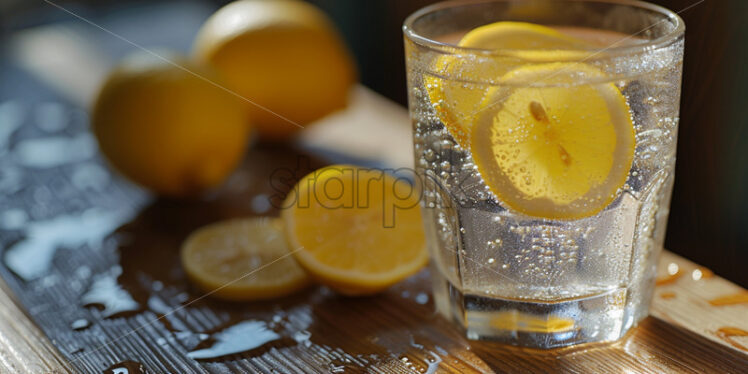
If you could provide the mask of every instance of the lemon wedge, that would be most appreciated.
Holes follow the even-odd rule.
[[[211,296],[236,301],[266,299],[284,296],[306,287],[309,283],[309,277],[293,258],[286,242],[281,220],[277,218],[250,218],[220,222],[198,229],[187,238],[182,247],[181,256],[183,268],[192,282],[203,291],[212,292]]]
[[[476,118],[471,143],[474,160],[482,177],[493,193],[510,208],[526,215],[551,219],[576,219],[594,215],[611,203],[625,182],[632,163],[635,145],[635,135],[632,117],[626,99],[613,83],[605,83],[606,74],[591,65],[580,63],[549,63],[519,67],[502,77],[500,86],[488,90],[481,105],[481,114]],[[592,83],[578,84],[579,80]]]

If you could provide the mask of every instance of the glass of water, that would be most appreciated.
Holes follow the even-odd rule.
[[[655,266],[663,245],[674,171],[685,24],[674,12],[645,2],[622,0],[587,0],[533,1],[479,0],[442,2],[420,10],[407,18],[404,27],[410,113],[413,120],[415,164],[423,194],[422,202],[427,239],[432,260],[434,296],[438,312],[464,329],[468,337],[539,348],[549,348],[587,342],[616,340],[647,315],[654,284]]]

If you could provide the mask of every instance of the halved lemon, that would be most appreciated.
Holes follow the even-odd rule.
[[[288,295],[309,285],[309,277],[292,256],[285,239],[282,221],[278,218],[247,218],[220,222],[198,229],[187,238],[181,249],[181,257],[183,268],[192,282],[203,291],[212,292],[211,296],[229,300],[252,300],[273,298]]]
[[[214,68],[224,79],[227,87],[243,98],[242,102],[260,136],[267,139],[287,140],[303,128],[311,126],[319,119],[347,106],[350,92],[357,79],[356,65],[334,25],[324,12],[310,2],[294,0],[238,0],[230,2],[212,15],[200,29],[195,39],[193,53],[196,60]]]
[[[578,59],[583,58],[590,46],[581,40],[563,34],[551,28],[531,23],[517,22],[497,22],[473,29],[462,38],[458,45],[464,47],[499,50],[514,50],[503,56],[443,55],[436,59],[431,69],[436,75],[424,75],[424,82],[431,102],[438,116],[459,144],[465,148],[469,147],[469,136],[475,116],[490,84],[495,84],[507,72],[518,65],[524,59],[539,61]]]
[[[631,112],[624,96],[614,84],[606,81],[607,75],[591,65],[580,63],[548,63],[520,67],[506,74],[501,80],[501,86],[490,89],[485,96],[471,139],[473,158],[484,180],[494,194],[511,209],[530,216],[553,219],[576,219],[594,215],[611,203],[625,182],[632,163],[635,145],[635,134]]]
[[[300,264],[320,282],[344,294],[353,295],[371,294],[387,288],[419,270],[428,262],[419,205],[419,195],[411,184],[379,170],[362,168],[348,165],[336,165],[320,169],[302,178],[286,199],[283,214],[289,246],[301,249],[293,253]]]

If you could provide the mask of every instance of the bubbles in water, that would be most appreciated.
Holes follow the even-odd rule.
[[[607,72],[621,75],[616,85],[623,91],[634,117],[637,146],[631,173],[617,200],[597,216],[577,221],[555,221],[536,219],[507,213],[490,191],[475,168],[469,151],[459,147],[444,125],[425,92],[420,73],[410,73],[417,78],[410,83],[414,93],[418,92],[420,99],[410,100],[413,114],[418,173],[432,175],[439,183],[426,186],[428,206],[433,206],[438,211],[424,217],[434,228],[429,243],[446,278],[462,276],[456,283],[469,290],[489,291],[492,296],[511,298],[532,295],[542,299],[583,296],[607,292],[628,282],[633,287],[645,279],[642,273],[629,273],[631,269],[644,269],[651,265],[656,240],[662,242],[654,228],[666,220],[668,210],[659,203],[667,188],[652,188],[666,180],[672,183],[672,175],[657,175],[658,171],[669,170],[674,162],[675,138],[677,131],[677,101],[680,69],[680,45],[636,56],[626,56],[600,65]],[[456,106],[452,97],[446,102],[436,103],[441,110]],[[486,86],[462,83],[464,89],[486,90]],[[630,316],[627,320],[618,317],[617,322],[630,323],[636,319]],[[461,272],[449,273],[450,266],[460,268]],[[589,203],[608,197],[595,196]],[[589,330],[590,336],[596,336],[598,330]],[[503,157],[518,157],[508,153]],[[632,75],[635,79],[621,79]]]

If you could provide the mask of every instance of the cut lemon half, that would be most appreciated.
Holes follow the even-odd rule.
[[[431,102],[438,116],[458,143],[465,148],[469,147],[469,136],[475,116],[490,84],[494,84],[507,72],[525,58],[535,61],[565,60],[583,58],[590,46],[581,40],[563,34],[551,28],[531,23],[517,22],[497,22],[476,28],[466,34],[457,45],[464,47],[512,51],[502,56],[444,55],[436,59],[432,67],[433,75],[424,75],[424,83]]]
[[[417,271],[427,263],[427,257],[417,190],[406,181],[387,174],[380,170],[367,169],[346,165],[336,165],[317,170],[301,179],[286,199],[283,214],[289,246],[300,249],[293,254],[302,266],[320,282],[344,294],[353,295],[371,294],[387,288]]]
[[[187,238],[181,249],[181,257],[183,268],[192,282],[203,291],[212,292],[211,296],[229,300],[252,300],[273,298],[288,295],[308,285],[309,277],[291,255],[283,231],[283,222],[278,218],[250,218],[220,222],[198,229]]]
[[[607,77],[602,71],[590,65],[581,63],[548,63],[516,68],[501,79],[502,86],[490,89],[481,105],[482,112],[476,123],[471,140],[472,154],[483,179],[494,194],[511,209],[530,216],[552,219],[576,219],[594,215],[611,203],[625,182],[632,163],[635,145],[635,135],[632,117],[626,99],[613,83],[604,83]],[[579,85],[578,81],[593,82]]]

